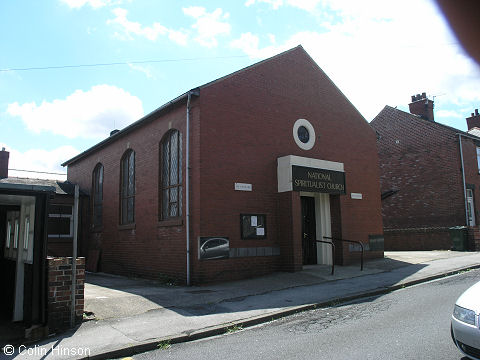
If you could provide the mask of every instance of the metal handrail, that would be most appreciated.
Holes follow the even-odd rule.
[[[363,271],[364,255],[364,248],[363,244],[359,241],[349,240],[339,238],[335,238],[331,237],[323,236],[323,238],[332,240],[332,242],[335,241],[339,241],[353,243],[359,244],[361,248],[361,271]]]
[[[329,244],[332,246],[332,268],[331,275],[334,275],[335,257],[335,246],[332,241],[314,240],[317,242]]]

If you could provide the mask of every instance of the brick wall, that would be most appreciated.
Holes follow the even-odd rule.
[[[378,144],[380,163],[380,180],[382,193],[393,190],[398,192],[382,200],[382,212],[385,231],[385,250],[417,250],[450,249],[452,244],[448,236],[448,227],[466,225],[461,163],[457,130],[437,123],[422,119],[405,112],[386,106],[382,111],[371,123],[379,136]],[[480,204],[480,178],[476,161],[476,148],[473,140],[462,137],[462,144],[466,182],[474,191],[475,204]],[[478,209],[475,214],[478,220]]]
[[[52,333],[70,328],[71,306],[72,267],[72,258],[68,257],[58,258],[48,257],[48,322],[49,332]],[[76,265],[76,288],[75,322],[79,323],[83,320],[84,302],[85,263],[85,258],[77,258]]]
[[[480,251],[480,229],[477,225],[476,227],[470,227],[468,230],[468,250],[473,251]]]
[[[191,123],[191,195],[190,258],[193,282],[229,280],[263,274],[279,269],[298,270],[302,267],[300,198],[298,193],[279,194],[277,187],[277,159],[288,154],[345,163],[347,192],[363,193],[363,200],[352,200],[349,195],[339,197],[336,207],[336,231],[346,238],[368,242],[368,235],[382,234],[378,172],[378,157],[374,133],[366,121],[302,49],[295,50],[246,69],[201,88],[199,97],[192,100]],[[79,184],[83,191],[90,193],[93,169],[100,162],[104,167],[104,192],[103,226],[100,231],[90,234],[90,247],[100,251],[99,270],[118,274],[144,276],[152,278],[172,278],[184,282],[186,277],[186,246],[185,219],[174,223],[158,221],[159,144],[164,134],[171,128],[178,129],[185,137],[186,101],[181,101],[166,112],[157,113],[152,121],[144,121],[144,125],[68,166],[68,180]],[[210,261],[198,260],[198,239],[205,236],[227,236],[230,241],[230,248],[255,248],[262,247],[281,248],[280,256],[260,256]],[[136,170],[135,225],[127,227],[119,226],[119,197],[120,159],[127,148],[135,151]],[[267,214],[267,238],[260,240],[241,240],[239,217],[240,213]],[[309,119],[317,132],[316,144],[310,151],[301,150],[295,143],[292,133],[294,122],[300,118]],[[234,191],[234,182],[252,183],[253,192]],[[345,247],[341,254],[344,262],[358,258]]]
[[[440,250],[449,250],[453,246],[448,228],[429,228],[417,229],[411,228],[413,229],[401,229],[397,230],[393,229],[384,231],[385,250],[394,251],[417,251]]]

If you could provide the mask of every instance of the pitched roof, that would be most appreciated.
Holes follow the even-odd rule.
[[[67,166],[72,164],[83,158],[93,152],[106,146],[112,142],[140,127],[158,118],[159,115],[170,110],[174,106],[184,101],[187,101],[188,96],[200,96],[200,90],[216,83],[245,71],[256,67],[263,63],[270,61],[276,58],[297,50],[303,51],[305,55],[311,58],[301,45],[298,46],[251,65],[229,74],[190,90],[173,99],[121,130],[117,132],[93,146],[74,157],[61,164],[63,166]],[[312,62],[315,63],[312,58]]]
[[[425,122],[433,126],[437,126],[451,131],[458,134],[473,138],[480,141],[480,130],[477,134],[463,131],[456,128],[433,121],[421,118],[419,115],[412,114],[387,105],[380,112],[372,121],[373,124],[377,119],[384,118],[393,118],[397,121],[407,120],[407,119]]]
[[[9,177],[7,178],[0,179],[0,184],[22,185],[27,186],[34,186],[47,187],[54,188],[55,193],[59,195],[74,195],[74,184],[67,181],[52,180],[46,179],[35,179],[27,178]]]
[[[475,136],[480,137],[480,128],[475,127],[471,129],[467,132],[471,135]]]

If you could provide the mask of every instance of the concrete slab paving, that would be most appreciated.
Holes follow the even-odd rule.
[[[480,267],[480,253],[444,251],[427,252],[385,252],[385,259],[373,260],[366,263],[364,271],[360,272],[359,265],[336,267],[334,276],[330,275],[330,267],[318,265],[305,267],[304,271],[296,273],[276,273],[253,279],[203,286],[167,286],[147,280],[132,279],[102,274],[88,274],[85,292],[85,310],[93,312],[98,320],[86,322],[74,330],[23,349],[25,351],[37,351],[29,354],[31,359],[65,359],[63,352],[54,349],[76,350],[77,354],[67,357],[74,359],[86,358],[84,352],[88,350],[90,358],[108,358],[126,356],[136,352],[154,349],[159,342],[166,340],[178,342],[224,333],[226,328],[234,324],[246,326],[267,321],[288,314],[318,306],[326,306],[333,301],[340,301],[368,295],[377,296],[402,286],[428,280],[470,268]]]

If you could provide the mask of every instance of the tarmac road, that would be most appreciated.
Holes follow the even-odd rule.
[[[260,359],[264,360],[275,359],[402,359],[462,359],[462,355],[455,347],[450,337],[450,317],[455,301],[462,292],[474,283],[480,280],[480,270],[474,270],[461,274],[399,290],[379,297],[363,299],[351,304],[305,312],[259,326],[204,340],[173,345],[166,349],[162,349],[134,356],[136,360],[159,359]]]

